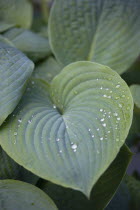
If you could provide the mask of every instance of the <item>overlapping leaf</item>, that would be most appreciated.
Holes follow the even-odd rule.
[[[14,109],[18,103],[24,91],[26,86],[26,82],[30,76],[33,70],[34,65],[33,64],[26,56],[16,49],[12,47],[2,43],[0,43],[0,126],[7,117]]]
[[[140,18],[139,14],[140,8],[140,0],[102,0],[98,1],[88,0],[68,0],[70,1],[62,0],[56,1],[53,6],[51,13],[49,24],[49,35],[51,42],[52,49],[56,57],[60,62],[64,64],[68,64],[75,61],[84,60],[94,61],[108,66],[120,73],[124,72],[136,59],[140,52]]]
[[[140,85],[138,85],[134,84],[136,85],[131,85],[130,89],[134,100],[134,102],[139,109],[140,107]]]
[[[4,23],[6,22],[0,21],[0,33],[5,31],[13,27],[14,25],[15,24]]]
[[[129,130],[132,121],[133,105],[132,97],[129,89],[125,82],[121,79],[119,75],[108,67],[96,63],[88,62],[76,62],[64,68],[59,75],[54,78],[49,87],[45,82],[37,80],[32,80],[31,84],[19,105],[13,114],[3,126],[0,133],[0,142],[4,150],[15,160],[29,170],[38,175],[57,184],[79,190],[89,196],[92,187],[109,166],[116,156],[124,142]]]
[[[34,77],[40,79],[42,79],[49,83],[52,81],[52,80],[62,69],[61,65],[52,57],[49,57],[49,58],[42,62],[37,65],[34,71],[33,76]]]
[[[34,61],[38,61],[40,59],[44,58],[49,55],[51,54],[51,52],[49,44],[48,39],[44,38],[44,37],[33,32],[29,30],[26,30],[17,28],[13,28],[5,33],[4,36],[10,40],[11,41],[12,41],[16,48],[17,48],[23,52],[30,58]]]
[[[0,0],[0,20],[3,21],[8,24],[11,23],[24,28],[29,28],[31,25],[32,21],[33,11],[31,3],[27,0]]]
[[[9,180],[2,180],[4,181],[0,181],[0,209],[13,210],[37,210],[57,210],[57,208],[53,202],[46,194],[36,187],[30,184],[24,183],[24,182]]]

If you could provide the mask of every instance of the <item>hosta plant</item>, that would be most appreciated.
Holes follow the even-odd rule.
[[[52,1],[44,0],[40,1],[18,0],[0,0],[0,134],[0,209],[15,210],[19,209],[50,210],[56,209],[65,210],[84,210],[121,209],[126,210],[131,209],[138,210],[140,206],[138,201],[140,197],[138,193],[139,181],[139,173],[137,168],[132,170],[131,163],[128,172],[127,168],[134,154],[130,149],[134,147],[137,153],[140,134],[140,81],[138,77],[140,68],[139,56],[140,50],[140,19],[139,14],[140,4],[139,0],[56,0]]]

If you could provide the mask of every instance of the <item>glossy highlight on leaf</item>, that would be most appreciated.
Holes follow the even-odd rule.
[[[76,62],[65,67],[52,81],[50,85],[41,80],[31,80],[30,85],[18,106],[6,123],[2,126],[0,134],[0,142],[4,150],[17,162],[29,170],[41,177],[63,186],[79,190],[88,196],[93,186],[116,157],[126,138],[131,124],[133,112],[133,100],[129,88],[117,73],[106,66],[90,62]]]
[[[0,209],[13,210],[37,210],[57,210],[57,208],[51,199],[42,191],[36,187],[30,184],[25,183],[25,182],[10,180],[4,180],[0,181]]]
[[[58,60],[65,65],[77,61],[85,60],[97,62],[101,64],[106,65],[115,70],[120,74],[127,70],[127,69],[135,60],[138,56],[140,52],[140,18],[139,14],[140,8],[140,0],[55,0],[51,13],[49,23],[49,34],[50,42],[53,52]]]
[[[12,47],[0,42],[0,125],[2,124],[4,120],[8,117],[8,115],[12,113],[12,112],[15,108],[24,92],[26,85],[27,81],[31,75],[32,71],[33,71],[34,65],[25,55],[13,47]]]

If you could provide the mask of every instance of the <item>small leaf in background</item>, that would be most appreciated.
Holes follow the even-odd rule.
[[[50,57],[48,58],[42,62],[37,65],[33,73],[33,77],[40,79],[42,79],[49,83],[51,82],[54,77],[58,74],[59,74],[62,69],[61,65],[54,59],[56,58]]]
[[[135,85],[131,85],[130,88],[134,101],[135,105],[139,108],[140,108],[140,85],[133,84]]]
[[[12,47],[5,44],[0,43],[0,125],[2,124],[4,120],[8,117],[9,113],[10,115],[14,109],[15,108],[24,92],[26,86],[26,82],[29,78],[30,77],[34,67],[33,63],[22,53],[16,49]]]
[[[4,36],[12,42],[13,42],[14,46],[23,52],[31,59],[36,62],[39,60],[44,58],[50,55],[51,53],[51,52],[48,40],[49,39],[45,38],[42,36],[29,30],[26,30],[17,28],[13,28],[13,29],[7,31],[4,35]]]
[[[131,176],[126,176],[125,178],[125,182],[129,190],[131,197],[131,201],[130,210],[139,210],[140,208],[140,184],[139,180],[138,180]]]
[[[14,24],[19,27],[28,28],[31,26],[33,13],[33,9],[31,3],[27,0],[0,0],[0,21],[3,21],[8,24]]]
[[[30,171],[43,178],[60,185],[78,190],[89,196],[92,187],[116,157],[126,138],[131,124],[133,111],[133,100],[129,88],[117,73],[108,67],[96,63],[88,62],[76,62],[64,68],[52,81],[50,86],[41,80],[32,80],[24,96],[16,109],[6,123],[2,126],[0,134],[0,142],[4,150],[18,163]]]
[[[138,56],[140,52],[140,18],[139,14],[140,8],[140,0],[107,0],[109,1],[103,0],[98,1],[88,0],[60,0],[58,1],[56,0],[52,8],[50,17],[49,26],[49,36],[51,45],[53,52],[58,60],[65,65],[75,61],[83,60],[87,60],[97,62],[108,66],[115,70],[120,74],[127,70],[130,66],[135,60]]]
[[[0,21],[0,33],[1,33],[15,26],[13,25],[15,24],[4,23],[6,22]]]
[[[59,209],[64,210],[99,210],[104,209],[111,199],[118,187],[125,173],[127,167],[131,159],[132,154],[131,153],[125,144],[121,149],[115,160],[114,160],[110,166],[101,177],[97,182],[93,188],[91,193],[90,200],[89,200],[81,193],[80,192],[65,188],[62,187],[49,182],[43,181],[40,187],[43,191],[47,193],[54,201],[58,207]],[[123,189],[122,184],[119,188]]]
[[[3,210],[3,209],[10,210],[34,210],[57,210],[57,208],[51,199],[42,191],[38,188],[30,184],[25,183],[25,182],[10,180],[4,180],[0,181],[0,209]]]
[[[13,47],[14,47],[14,44],[12,42],[2,35],[0,35],[0,46],[2,42],[3,43],[4,43]]]

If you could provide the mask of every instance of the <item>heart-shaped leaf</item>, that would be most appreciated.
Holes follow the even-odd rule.
[[[0,209],[2,210],[6,209],[7,210],[31,210],[57,210],[57,208],[51,199],[42,191],[33,185],[18,181],[8,180],[2,180],[4,181],[0,181]]]
[[[140,17],[139,13],[140,9],[140,0],[102,0],[98,1],[90,0],[68,0],[70,1],[62,0],[56,1],[54,3],[51,13],[49,24],[49,36],[51,43],[52,49],[56,57],[59,61],[65,65],[75,61],[85,60],[94,61],[108,66],[120,73],[124,72],[134,61],[140,53]]]
[[[25,89],[26,83],[26,82],[30,76],[33,70],[34,65],[26,56],[16,49],[12,47],[5,44],[0,43],[0,126],[7,117],[14,109],[18,103]]]
[[[49,58],[38,64],[35,69],[33,75],[33,77],[40,79],[42,79],[49,83],[52,81],[52,80],[62,69],[61,65],[52,57],[49,57]]]
[[[45,38],[42,36],[29,30],[25,30],[20,28],[12,28],[12,29],[7,31],[4,35],[7,38],[11,41],[12,41],[16,48],[20,50],[25,53],[28,57],[34,61],[38,61],[38,60],[46,57],[51,54],[51,52],[48,40],[49,39]]]
[[[0,0],[0,21],[2,21],[8,24],[14,24],[21,27],[25,28],[29,28],[31,26],[33,13],[33,9],[31,3],[27,0]]]
[[[96,63],[88,62],[76,62],[64,68],[52,81],[50,88],[45,82],[37,80],[31,81],[31,85],[28,89],[21,102],[7,122],[3,126],[0,133],[0,142],[3,148],[13,159],[26,168],[36,174],[57,184],[79,190],[89,196],[92,187],[114,159],[119,151],[124,142],[129,130],[131,124],[133,111],[133,100],[129,88],[119,75],[108,67]]]
[[[131,85],[130,88],[134,101],[134,102],[139,109],[140,107],[140,85],[138,85],[134,84],[136,85]]]
[[[124,175],[132,156],[132,154],[125,144],[121,149],[116,158],[105,172],[99,179],[93,188],[91,194],[90,200],[89,200],[81,193],[77,191],[59,186],[47,181],[42,180],[39,187],[51,197],[55,202],[59,209],[64,210],[87,210],[85,209],[92,210],[100,210],[105,208],[111,199],[118,187]],[[124,161],[121,160],[123,159]]]

